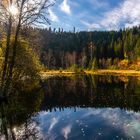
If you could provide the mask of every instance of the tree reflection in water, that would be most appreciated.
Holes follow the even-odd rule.
[[[16,84],[14,89],[13,89],[11,94],[6,103],[5,102],[1,103],[0,108],[0,139],[3,140],[11,140],[30,139],[37,139],[41,137],[41,135],[37,127],[37,122],[31,119],[31,116],[40,111],[42,102],[44,96],[42,91],[42,87],[38,81],[21,81],[19,85]]]
[[[10,97],[7,102],[0,105],[0,139],[12,140],[33,139],[43,139],[43,133],[39,125],[39,120],[33,118],[40,112],[43,111],[54,111],[59,109],[61,111],[67,108],[74,108],[76,112],[77,107],[84,108],[88,108],[88,107],[96,109],[97,108],[118,108],[126,110],[132,110],[136,112],[140,111],[140,82],[138,77],[129,77],[107,76],[102,76],[80,75],[74,75],[76,76],[64,77],[66,76],[58,77],[54,77],[48,78],[41,83],[37,81],[25,82],[21,82],[20,84],[16,84]]]
[[[58,107],[62,109],[65,107],[92,107],[96,108],[105,107],[111,107],[113,108],[118,107],[122,109],[133,110],[137,112],[140,108],[140,82],[137,77],[127,77],[107,76],[95,76],[87,75],[83,76],[79,75],[80,76],[66,77],[59,77],[51,78],[46,80],[46,84],[44,106],[46,110],[50,109],[50,111],[56,107],[57,108]]]

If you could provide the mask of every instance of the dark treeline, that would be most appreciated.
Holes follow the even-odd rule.
[[[134,27],[130,29],[126,29],[117,31],[97,31],[89,32],[83,31],[79,32],[75,32],[75,28],[73,32],[66,32],[61,29],[58,30],[49,28],[50,29],[45,29],[29,28],[23,29],[22,34],[27,37],[32,47],[33,46],[34,46],[34,50],[39,54],[41,61],[46,67],[50,69],[67,68],[76,65],[79,67],[92,69],[99,68],[117,68],[122,65],[122,68],[126,65],[127,69],[130,63],[131,64],[137,61],[140,55],[140,26],[138,27]],[[121,60],[126,60],[122,62],[121,61]]]

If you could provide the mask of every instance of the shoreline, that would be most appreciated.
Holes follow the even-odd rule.
[[[103,75],[117,75],[120,76],[118,75],[122,76],[120,75],[125,76],[140,76],[140,71],[132,70],[95,70],[97,71],[92,72],[94,71],[86,71],[87,74]]]
[[[42,74],[40,75],[44,77],[45,76],[55,76],[60,75],[64,76],[62,75],[67,76],[77,74],[89,74],[93,75],[91,74],[96,75],[112,75],[116,76],[114,75],[119,76],[140,76],[140,71],[132,70],[108,70],[106,69],[102,70],[104,69],[101,69],[97,70],[93,70],[95,71],[88,70],[90,71],[86,70],[85,71],[76,73],[76,72],[61,70],[63,71],[55,70],[43,71],[39,74]]]

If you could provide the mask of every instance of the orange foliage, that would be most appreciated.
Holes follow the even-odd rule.
[[[119,68],[122,69],[128,69],[129,63],[127,59],[123,59],[125,60],[121,60],[118,64]]]

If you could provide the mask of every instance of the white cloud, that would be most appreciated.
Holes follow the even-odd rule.
[[[100,8],[104,7],[102,8],[108,8],[109,7],[109,3],[108,3],[104,1],[94,0],[92,0],[88,1],[92,4],[94,9]]]
[[[89,23],[85,21],[82,21],[83,25],[85,25],[90,30],[95,29],[93,30],[98,29],[113,30],[117,30],[123,27],[127,28],[130,27],[136,26],[140,24],[140,0],[125,0],[119,5],[113,9],[109,9],[109,11],[104,13],[102,17],[100,17],[100,19],[95,21],[94,23]],[[97,0],[93,0],[94,3],[95,1],[95,5],[97,4],[96,1]],[[98,6],[102,6],[102,3],[101,5]]]
[[[140,0],[126,0],[117,7],[110,11],[106,13],[105,14],[103,20],[99,23],[107,29],[116,29],[116,30],[120,28],[121,26],[126,27],[132,27],[132,26],[140,24]]]
[[[71,15],[71,12],[70,5],[68,5],[68,0],[63,0],[63,1],[60,5],[60,7],[61,11],[62,11],[67,14],[70,15]]]
[[[101,28],[100,24],[93,23],[89,23],[85,21],[81,21],[83,25],[84,24],[87,28],[89,30],[97,30]]]
[[[131,138],[135,136],[137,137],[136,140],[139,136],[140,138],[140,112],[136,113],[132,111],[128,111],[122,110],[118,108],[107,108],[103,109],[90,109],[87,113],[82,116],[88,120],[89,116],[90,118],[93,117],[99,117],[104,119],[105,121],[105,122],[109,124],[115,128],[121,128],[122,132],[124,132],[124,133],[127,137],[131,137]]]
[[[55,13],[50,9],[48,9],[49,15],[50,20],[56,22],[60,21],[59,20]]]
[[[58,122],[58,119],[54,117],[55,118],[52,118],[48,131],[49,133],[53,128]]]
[[[65,139],[68,139],[68,136],[71,132],[71,127],[72,129],[71,125],[69,125],[67,126],[62,129],[62,133]]]

